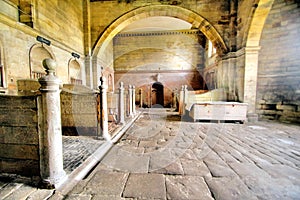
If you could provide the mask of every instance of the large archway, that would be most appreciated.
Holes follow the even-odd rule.
[[[211,40],[214,45],[217,49],[218,53],[221,55],[227,52],[227,47],[225,43],[220,35],[217,31],[208,21],[198,14],[192,11],[178,6],[164,5],[152,5],[138,8],[131,11],[125,14],[114,21],[99,37],[97,41],[93,47],[92,55],[97,56],[100,52],[105,50],[111,39],[115,36],[125,27],[135,21],[149,17],[156,16],[165,16],[177,18],[192,24],[193,28],[199,30],[210,40]]]
[[[171,5],[151,5],[137,8],[132,10],[118,18],[106,28],[106,29],[99,37],[93,46],[92,51],[92,56],[90,62],[89,60],[90,65],[89,70],[93,71],[92,76],[90,82],[93,83],[94,87],[97,87],[97,83],[98,77],[101,72],[101,66],[106,65],[105,67],[113,67],[113,62],[113,58],[108,58],[112,60],[107,63],[107,59],[103,57],[110,48],[111,43],[114,37],[118,34],[126,27],[136,21],[143,19],[157,16],[161,16],[175,18],[186,22],[191,24],[193,31],[197,30],[201,32],[205,37],[213,43],[214,47],[216,47],[218,55],[223,55],[227,53],[228,49],[223,39],[218,32],[215,27],[204,18],[200,15],[191,10],[177,6]]]

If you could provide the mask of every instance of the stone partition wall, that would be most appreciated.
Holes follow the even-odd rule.
[[[38,115],[37,96],[14,96],[0,95],[0,166],[0,173],[11,173],[29,176],[39,176],[39,152]]]
[[[299,67],[300,59],[299,55],[300,45],[300,39],[299,35],[300,25],[300,8],[299,1],[293,1],[275,0],[272,8],[266,22],[262,35],[260,45],[261,45],[261,49],[259,53],[258,84],[257,99],[257,108],[259,113],[262,118],[279,120],[283,121],[300,123],[300,72]]]
[[[63,135],[85,135],[96,136],[97,132],[97,94],[90,89],[84,86],[65,84],[63,87],[61,94],[61,107],[62,127]]]
[[[164,106],[168,106],[172,104],[172,93],[180,91],[182,85],[187,85],[189,90],[207,89],[204,81],[201,74],[197,71],[155,71],[141,71],[137,72],[133,71],[121,71],[115,72],[115,85],[119,85],[119,82],[123,82],[125,86],[130,85],[135,85],[136,89],[136,97],[140,89],[142,89],[143,93],[144,105],[145,103],[148,107],[150,95],[149,93],[150,89],[154,83],[161,83],[164,87]],[[135,99],[138,101],[138,98]]]

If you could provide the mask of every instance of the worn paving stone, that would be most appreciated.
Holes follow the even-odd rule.
[[[163,168],[158,169],[153,171],[150,171],[150,173],[165,174],[172,175],[183,175],[184,173],[183,168],[179,159],[176,160],[176,161],[167,166]]]
[[[166,199],[166,194],[165,179],[164,175],[160,174],[130,174],[124,190],[123,195],[122,197],[129,198],[152,199]]]
[[[146,155],[147,156],[143,156],[135,153],[129,153],[128,151],[124,150],[121,148],[113,148],[102,161],[105,165],[112,169],[117,170],[123,172],[129,172],[146,173],[148,172],[149,162],[150,157]]]
[[[213,195],[216,200],[239,200],[243,199],[252,200],[258,200],[258,199],[254,193],[250,190],[248,188],[239,178],[240,177],[217,177],[219,178],[214,178],[207,180],[208,185]]]
[[[256,194],[259,198],[274,199],[294,199],[299,197],[300,192],[300,188],[299,181],[295,182],[284,177],[284,175],[277,176],[273,176],[273,177],[264,170],[254,164],[236,163],[231,163],[230,165],[236,172],[240,176],[242,181],[246,184],[248,188]],[[273,166],[272,168],[269,164],[268,166],[276,172],[279,173],[284,173],[284,170],[275,170]],[[300,178],[299,175],[292,173],[297,176],[294,178]]]
[[[210,177],[211,175],[211,173],[207,167],[204,163],[203,161],[197,160],[180,159],[183,167],[183,170],[185,175],[195,176]]]
[[[68,196],[64,199],[67,200],[90,200],[92,199],[92,195],[80,194],[72,194]]]
[[[0,197],[4,198],[13,193],[13,192],[18,190],[23,184],[19,183],[17,183],[11,182],[13,183],[9,183],[2,188],[1,189],[0,193]]]
[[[164,168],[176,161],[185,151],[184,149],[176,148],[166,148],[164,149],[160,149],[149,154],[150,156],[149,172],[150,171],[154,171],[159,169]]]
[[[121,196],[124,186],[128,177],[127,173],[114,172],[104,171],[97,171],[94,176],[90,179],[84,190],[82,194],[95,194],[108,195],[112,195]]]
[[[53,194],[54,190],[47,190],[41,189],[37,189],[37,190],[29,195],[26,200],[41,200],[48,199]]]
[[[92,198],[92,200],[124,200],[126,199],[119,196],[105,195],[94,195]]]
[[[194,200],[211,200],[213,199],[211,195],[210,191],[203,177],[197,176],[171,176],[167,175],[166,179],[167,199]]]
[[[6,197],[5,200],[12,200],[21,199],[23,196],[23,198],[28,196],[32,193],[36,191],[37,189],[33,187],[25,185],[22,185],[21,187],[17,189],[17,190]]]

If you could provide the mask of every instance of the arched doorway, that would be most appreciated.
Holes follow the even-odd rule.
[[[159,82],[154,82],[156,83],[153,83],[151,92],[153,93],[151,94],[152,100],[152,105],[150,106],[155,107],[164,107],[164,88],[163,84]]]

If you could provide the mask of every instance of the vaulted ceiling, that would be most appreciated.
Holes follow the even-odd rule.
[[[150,17],[138,20],[125,27],[121,32],[143,32],[160,31],[164,31],[183,30],[189,29],[193,26],[191,24],[183,20],[171,17],[165,16],[153,16],[155,17]]]

